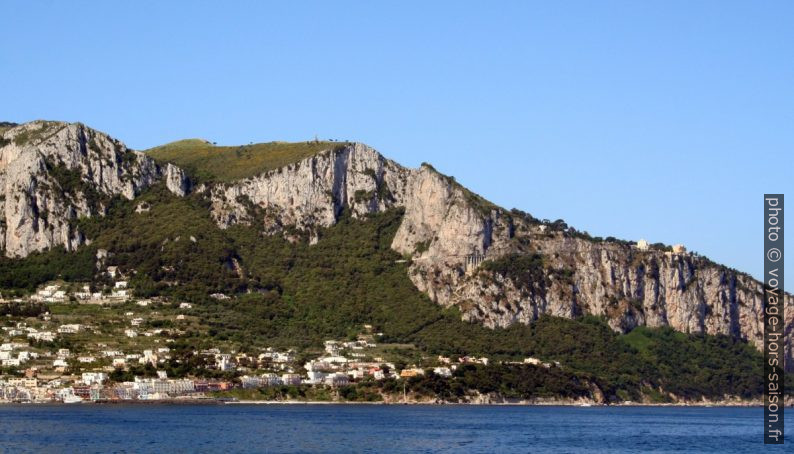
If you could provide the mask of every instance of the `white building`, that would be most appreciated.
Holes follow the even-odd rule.
[[[326,385],[333,386],[343,386],[349,384],[349,380],[348,375],[340,372],[336,372],[326,376],[324,381]]]
[[[313,384],[319,384],[323,383],[328,375],[326,372],[314,370],[310,370],[308,373],[308,382],[306,383]]]
[[[346,364],[348,361],[348,359],[342,356],[328,356],[320,358],[319,357],[318,361],[333,364]]]
[[[362,369],[364,368],[356,368],[358,369],[353,369],[348,371],[348,375],[353,379],[359,379],[363,378],[366,374],[366,372]]]
[[[234,366],[231,360],[231,355],[227,354],[221,354],[217,356],[216,361],[217,368],[222,371],[234,371]]]
[[[339,354],[341,350],[340,343],[337,341],[331,340],[327,340],[329,341],[325,341],[324,345],[325,347],[325,351],[330,355],[337,355]]]
[[[282,384],[281,379],[279,376],[273,373],[264,373],[261,377],[262,386],[276,386]]]
[[[247,375],[240,377],[241,384],[243,388],[247,389],[254,388],[258,388],[263,386],[263,380],[259,377],[252,377]]]
[[[84,384],[89,385],[96,383],[100,385],[104,383],[108,379],[108,375],[103,372],[83,372],[81,379]]]
[[[74,334],[80,331],[82,325],[78,324],[65,324],[58,327],[58,333],[63,334]]]
[[[29,333],[26,337],[39,341],[43,341],[50,342],[54,341],[55,335],[52,331],[42,331],[41,332]]]
[[[271,357],[273,362],[280,363],[285,363],[290,362],[294,360],[294,354],[291,352],[274,352]]]
[[[83,300],[86,300],[91,298],[90,286],[86,285],[83,285],[81,291],[74,292],[74,294],[75,298]]]

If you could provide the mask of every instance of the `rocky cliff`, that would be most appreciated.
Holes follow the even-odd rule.
[[[606,317],[614,330],[626,332],[639,325],[668,326],[686,333],[724,334],[743,338],[762,348],[762,287],[751,277],[694,254],[651,249],[641,250],[629,242],[594,240],[566,226],[540,222],[523,213],[504,210],[471,193],[427,164],[417,169],[403,168],[362,144],[353,144],[232,185],[202,187],[211,197],[214,217],[222,228],[237,222],[262,222],[266,232],[303,232],[316,241],[318,229],[332,225],[346,208],[354,217],[398,206],[406,211],[391,247],[413,260],[409,276],[417,287],[439,304],[459,306],[465,319],[501,328],[514,323],[530,323],[543,313],[573,318],[587,313]],[[786,296],[789,345],[794,317],[794,301],[790,295]],[[529,256],[537,259],[527,263],[520,258]]]
[[[80,216],[102,215],[106,198],[117,194],[130,199],[153,182],[164,180],[171,191],[181,196],[191,192],[207,200],[213,218],[222,229],[239,222],[260,227],[265,233],[317,242],[324,228],[332,225],[345,214],[355,217],[395,208],[404,209],[403,219],[391,247],[410,260],[409,278],[437,304],[459,307],[465,319],[494,327],[531,322],[544,313],[573,318],[587,313],[606,317],[613,329],[625,332],[638,325],[667,326],[686,333],[728,334],[762,346],[762,289],[760,283],[749,276],[690,253],[659,249],[640,250],[632,242],[595,240],[561,223],[542,222],[522,212],[498,208],[425,164],[417,169],[404,168],[363,144],[349,144],[322,152],[280,168],[229,183],[204,183],[193,188],[182,170],[172,164],[158,163],[107,136],[77,124],[34,122],[5,131],[0,150],[0,210],[4,215],[0,236],[6,256],[20,256],[59,244],[72,249],[86,240],[74,225]],[[788,355],[792,355],[793,298],[786,295]]]
[[[163,178],[167,180],[169,188],[178,193],[187,184],[183,172],[174,166],[161,167],[144,154],[127,149],[122,143],[106,135],[77,123],[36,121],[6,129],[0,138],[0,242],[0,249],[8,257],[23,257],[31,253],[60,245],[72,250],[87,241],[75,222],[82,217],[103,215],[111,197],[120,196],[131,199],[146,187]]]

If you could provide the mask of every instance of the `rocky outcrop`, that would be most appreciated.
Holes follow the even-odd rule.
[[[166,163],[164,170],[164,177],[167,189],[171,192],[183,198],[191,189],[191,182],[184,171],[180,168],[170,163]]]
[[[543,314],[570,317],[591,314],[605,317],[614,330],[626,332],[640,325],[656,327],[669,326],[681,332],[692,333],[723,334],[746,339],[761,348],[763,344],[763,295],[760,283],[750,277],[691,254],[675,254],[657,251],[639,251],[629,245],[613,243],[598,243],[556,232],[551,234],[539,234],[529,239],[530,249],[521,253],[537,254],[541,259],[535,276],[541,276],[530,282],[517,280],[492,269],[487,260],[481,268],[468,273],[461,269],[433,263],[411,267],[411,277],[415,284],[442,305],[459,305],[465,319],[481,322],[490,327],[504,327],[516,323],[529,323]],[[786,295],[788,327],[794,326],[794,299]]]
[[[270,233],[285,232],[291,237],[303,234],[316,241],[319,230],[334,224],[346,209],[354,218],[400,205],[406,178],[410,172],[383,157],[372,149],[362,144],[353,144],[335,150],[330,150],[278,169],[230,184],[216,184],[209,186],[200,186],[197,191],[206,193],[212,204],[212,214],[218,225],[224,228],[237,223],[261,222],[265,231]]]
[[[106,135],[77,123],[35,121],[5,130],[0,141],[0,250],[8,257],[24,257],[30,253],[61,245],[72,250],[86,241],[75,222],[82,217],[103,215],[110,197],[119,196],[131,199],[144,189],[167,175],[169,189],[185,189],[184,176],[179,169],[164,170],[144,154],[127,149],[122,143]]]

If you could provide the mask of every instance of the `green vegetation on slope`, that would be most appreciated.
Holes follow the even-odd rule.
[[[91,280],[94,274],[94,261],[95,249],[90,246],[84,246],[75,252],[69,253],[62,247],[55,248],[48,251],[33,253],[21,260],[0,256],[0,288],[6,296],[23,293],[31,292],[39,285],[48,281],[59,279],[70,281],[84,281]]]
[[[409,390],[420,395],[435,396],[450,400],[462,398],[467,390],[475,390],[483,394],[496,393],[506,398],[534,398],[538,397],[557,398],[575,398],[587,396],[590,391],[588,385],[578,376],[565,369],[556,367],[548,368],[541,366],[518,364],[479,365],[475,364],[468,364],[458,367],[450,380],[431,373],[410,378],[408,382]],[[379,385],[387,392],[399,391],[399,384],[394,380],[386,380]]]
[[[94,248],[104,248],[112,252],[106,265],[118,265],[141,296],[161,295],[193,302],[195,313],[209,329],[207,334],[193,333],[179,340],[187,345],[206,345],[209,334],[210,342],[239,345],[241,349],[269,346],[319,348],[324,339],[349,337],[360,331],[361,324],[372,324],[385,335],[380,342],[413,344],[426,354],[471,355],[518,360],[531,355],[544,361],[559,361],[564,374],[538,376],[537,388],[551,392],[576,380],[597,383],[609,398],[638,400],[649,395],[665,401],[667,391],[686,397],[758,396],[761,391],[761,355],[746,344],[726,337],[689,336],[664,329],[641,328],[625,336],[614,333],[602,319],[587,316],[574,320],[544,316],[529,326],[517,324],[507,329],[492,329],[462,321],[458,310],[440,308],[412,285],[400,256],[389,247],[403,214],[393,210],[358,221],[344,215],[338,224],[321,232],[319,243],[310,246],[306,241],[291,243],[278,236],[265,236],[252,227],[237,226],[222,231],[213,222],[200,195],[178,198],[157,186],[133,201],[117,199],[111,203],[107,217],[82,220],[81,225],[93,242],[90,248],[80,248],[74,264],[66,262],[57,251],[33,255],[23,260],[2,260],[3,286],[30,287],[59,275],[81,276],[90,270]],[[543,257],[529,257],[526,262],[510,260],[498,264],[496,271],[533,280]],[[521,378],[525,371],[503,370],[496,373]],[[134,208],[144,201],[152,207],[148,212],[136,213]],[[221,301],[207,296],[217,291],[233,298]],[[489,370],[469,372],[473,380],[480,375],[495,373]],[[45,261],[49,253],[60,260],[52,267]]]
[[[324,151],[342,147],[346,143],[319,141],[297,142],[293,143],[283,142],[274,142],[235,146],[218,146],[200,139],[189,139],[174,142],[144,151],[158,162],[170,162],[184,169],[194,178],[201,182],[212,181],[228,182],[253,176],[294,163]]]
[[[227,235],[213,223],[206,208],[198,203],[196,198],[180,198],[172,195],[159,184],[131,202],[116,197],[111,203],[106,218],[97,217],[82,220],[81,226],[87,237],[93,239],[92,247],[105,249],[112,252],[106,264],[118,266],[130,275],[130,281],[140,296],[168,295],[176,298],[193,299],[206,296],[208,292],[238,292],[243,283],[233,269],[234,247]],[[134,212],[139,203],[150,206],[149,212]]]
[[[658,383],[667,391],[680,397],[695,398],[702,395],[709,396],[718,396],[728,390],[741,390],[740,397],[751,397],[761,392],[763,384],[763,364],[759,359],[761,354],[748,344],[723,335],[717,336],[689,335],[675,331],[670,328],[651,329],[646,327],[638,327],[620,339],[636,349],[645,362],[653,364]]]

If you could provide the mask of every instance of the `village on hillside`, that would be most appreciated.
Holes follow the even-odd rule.
[[[377,343],[383,333],[376,332],[373,326],[364,324],[354,339],[327,339],[322,351],[310,352],[264,347],[255,352],[243,352],[223,343],[196,350],[181,351],[178,358],[173,348],[179,335],[191,330],[200,331],[202,327],[191,303],[168,301],[162,298],[142,299],[134,297],[128,282],[115,267],[107,267],[106,273],[111,282],[100,291],[89,285],[60,282],[47,283],[30,296],[5,299],[0,295],[0,309],[5,308],[0,327],[0,402],[47,402],[195,400],[212,399],[225,391],[285,386],[315,387],[330,390],[366,380],[405,379],[429,373],[449,378],[460,364],[489,364],[489,358],[464,356],[456,358],[423,356],[412,365],[393,354],[394,348]],[[168,369],[181,364],[186,367],[178,377],[169,376]],[[556,365],[527,357],[524,362],[548,368]],[[226,295],[214,293],[213,298],[228,299]],[[195,371],[187,364],[200,365]]]

